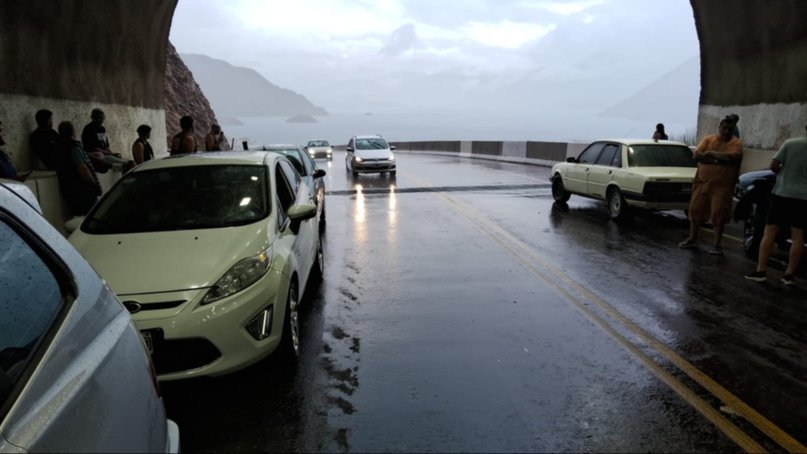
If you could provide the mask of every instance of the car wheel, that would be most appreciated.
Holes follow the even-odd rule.
[[[323,250],[321,236],[318,240],[318,242],[315,260],[312,265],[311,276],[310,280],[315,285],[319,283],[323,280],[324,272],[324,254]]]
[[[299,307],[299,301],[296,281],[292,280],[289,287],[284,318],[282,336],[280,347],[280,352],[284,360],[290,362],[296,362],[300,354]]]
[[[746,218],[743,222],[743,249],[746,256],[755,260],[758,257],[759,247],[763,233],[757,224],[758,205],[753,202]]]
[[[396,171],[392,170],[394,171],[391,171],[389,172],[390,176],[396,176]]]
[[[323,202],[322,209],[320,214],[319,229],[320,233],[324,232],[326,228],[326,206],[324,200]]]
[[[571,195],[568,191],[566,191],[562,181],[562,177],[560,175],[556,175],[552,181],[552,195],[554,200],[558,202],[567,202]]]
[[[614,220],[620,220],[626,218],[628,215],[629,209],[625,201],[624,197],[619,189],[614,187],[614,188],[609,189],[607,194],[608,210],[610,218]]]

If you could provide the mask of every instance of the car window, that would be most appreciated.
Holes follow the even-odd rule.
[[[580,155],[578,159],[579,163],[595,163],[597,159],[605,144],[605,143],[600,142],[589,145]]]
[[[609,166],[613,166],[613,162],[616,155],[620,148],[615,144],[607,144],[604,148],[597,160],[596,164],[600,165]]]
[[[14,228],[4,216],[0,213],[0,242],[3,246],[0,252],[0,320],[0,407],[6,407],[4,404],[22,378],[24,372],[32,362],[38,347],[61,311],[66,305],[67,300],[54,273],[42,257],[46,257],[44,251],[36,252],[40,248],[29,238],[26,242],[25,234]]]
[[[286,161],[281,160],[280,163],[281,168],[284,173],[287,180],[288,181],[292,191],[295,196],[299,189],[301,183],[301,179],[295,168],[294,168]]]
[[[302,161],[301,154],[297,148],[272,148],[271,151],[279,153],[285,156],[292,164],[299,174],[304,176],[311,175],[307,171]]]
[[[646,145],[634,145],[628,148],[628,165],[631,167],[697,167],[697,163],[693,158],[693,154],[689,147],[682,145],[671,145],[650,144]]]
[[[275,183],[278,202],[282,211],[284,216],[289,209],[294,204],[296,191],[293,190],[290,183],[290,179],[287,175],[287,171],[284,167],[288,167],[288,163],[284,161],[278,161],[275,172]]]
[[[88,233],[97,234],[129,233],[217,228],[248,224],[267,217],[271,210],[268,188],[267,167],[263,165],[200,165],[165,168],[129,173],[109,191],[89,214],[81,228]]]
[[[301,157],[303,162],[304,170],[303,175],[308,176],[312,176],[316,166],[312,157],[306,153],[301,153]]]

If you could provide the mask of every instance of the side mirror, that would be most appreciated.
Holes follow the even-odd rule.
[[[352,152],[354,151],[353,147],[346,147],[346,151],[348,152]]]
[[[321,169],[316,169],[313,174],[313,178],[321,178],[325,176],[326,174],[325,170]]]
[[[395,145],[391,145],[390,148],[390,150],[396,150],[396,146]]]
[[[296,234],[298,233],[301,222],[315,217],[317,212],[317,206],[309,204],[296,204],[288,209],[287,215],[290,220],[290,229]]]
[[[568,157],[566,160],[566,162],[572,163],[576,163],[578,162],[576,158],[574,157]]]

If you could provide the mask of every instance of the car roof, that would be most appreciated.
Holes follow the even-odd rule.
[[[627,146],[638,145],[666,145],[685,146],[689,146],[682,142],[667,140],[660,140],[636,138],[612,138],[606,139],[595,140],[590,143],[605,142],[614,142],[623,144]]]
[[[188,154],[171,156],[159,159],[147,161],[135,167],[134,171],[148,170],[159,168],[180,167],[200,165],[257,165],[268,164],[279,158],[283,158],[280,154],[267,153],[264,151],[250,151],[230,151],[200,152]]]
[[[377,135],[358,135],[354,136],[354,138],[359,139],[379,138],[384,138],[380,135]]]
[[[24,201],[42,215],[43,212],[39,203],[36,197],[30,188],[23,183],[16,180],[6,179],[0,179],[0,186],[4,187]]]

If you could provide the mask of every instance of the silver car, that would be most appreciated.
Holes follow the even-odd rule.
[[[0,181],[0,331],[0,452],[179,452],[179,432],[176,424],[167,419],[153,367],[142,340],[127,311],[97,274],[68,242],[42,216],[35,198],[23,185]]]
[[[305,151],[313,158],[325,158],[329,160],[332,160],[333,148],[327,140],[311,140],[306,144]]]
[[[396,147],[390,145],[383,137],[376,135],[361,135],[351,137],[346,148],[346,170],[356,177],[360,173],[378,173],[383,174],[388,173],[392,176],[395,176],[397,171],[395,158],[393,151]]]

